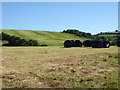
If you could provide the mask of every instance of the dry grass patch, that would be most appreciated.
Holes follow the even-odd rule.
[[[118,58],[117,53],[118,55],[118,48],[116,47],[104,48],[73,48],[53,47],[3,47],[3,77],[2,75],[3,82],[3,86],[4,88],[13,87],[19,87],[24,88],[22,87],[29,88],[57,88],[55,87],[64,88],[118,88]]]

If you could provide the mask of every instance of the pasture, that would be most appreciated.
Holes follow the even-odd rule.
[[[3,73],[2,77],[3,83],[3,88],[118,88],[118,60],[119,56],[118,55],[118,47],[114,46],[112,46],[109,48],[101,48],[81,47],[65,48],[57,46],[52,46],[48,47],[2,47],[3,59],[2,58]]]
[[[118,35],[116,34],[107,34],[109,35],[105,34],[104,35],[100,35],[98,36],[105,37],[113,37]]]

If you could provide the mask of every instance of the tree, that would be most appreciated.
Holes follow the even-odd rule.
[[[8,40],[10,37],[11,36],[7,34],[2,32],[0,35],[0,40]]]
[[[39,43],[35,40],[29,40],[28,43],[29,46],[39,46]]]
[[[75,35],[80,37],[91,38],[92,34],[90,33],[81,32],[81,31],[74,29],[66,29],[68,30],[63,30],[64,33],[67,33]]]
[[[10,43],[6,45],[10,46],[39,46],[39,45],[38,41],[34,40],[29,40],[21,39],[20,37],[12,36],[14,35],[11,36],[7,34],[2,32],[0,35],[0,37],[3,37],[1,38],[0,39],[2,40],[6,40]]]

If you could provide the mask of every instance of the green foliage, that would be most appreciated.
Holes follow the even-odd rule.
[[[72,29],[69,29],[65,30],[62,32],[72,34],[77,36],[87,38],[91,38],[92,34],[91,36],[91,33],[87,33],[79,31],[80,30]]]
[[[110,42],[112,46],[113,46],[117,45],[117,41],[112,41]]]
[[[3,45],[12,46],[39,46],[39,43],[35,40],[29,40],[21,39],[20,37],[12,36],[14,35],[11,36],[7,34],[2,32],[0,35],[2,38],[0,38],[2,40],[6,40],[10,43],[9,44],[5,44]]]
[[[99,35],[98,38],[101,39],[102,38],[103,40],[103,38],[110,41],[111,45],[114,45],[112,46],[117,45],[117,41],[120,40],[119,37],[120,36],[115,35],[117,36],[111,36],[113,35],[107,36],[103,35],[105,36],[102,35]]]
[[[10,39],[10,35],[6,34],[2,32],[0,35],[0,40],[9,40]]]
[[[30,40],[26,43],[30,46],[39,46],[38,42],[35,40]]]

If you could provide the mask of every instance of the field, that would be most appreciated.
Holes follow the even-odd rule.
[[[106,34],[104,35],[100,35],[98,36],[105,37],[113,37],[118,35],[114,34]]]
[[[116,46],[112,46],[109,48],[85,48],[83,47],[79,48],[73,47],[75,48],[65,48],[57,46],[52,46],[50,47],[2,47],[3,57],[2,63],[3,65],[3,76],[2,74],[3,86],[5,88],[118,88],[118,49]]]
[[[28,40],[32,39],[33,40],[37,40],[41,46],[42,45],[55,46],[62,46],[65,39],[66,40],[77,39],[84,40],[88,38],[84,38],[78,37],[74,35],[69,34],[60,32],[45,31],[40,31],[26,30],[18,30],[6,29],[2,29],[4,30],[0,30],[2,32],[6,33],[10,35],[12,35],[23,38],[24,39]]]

